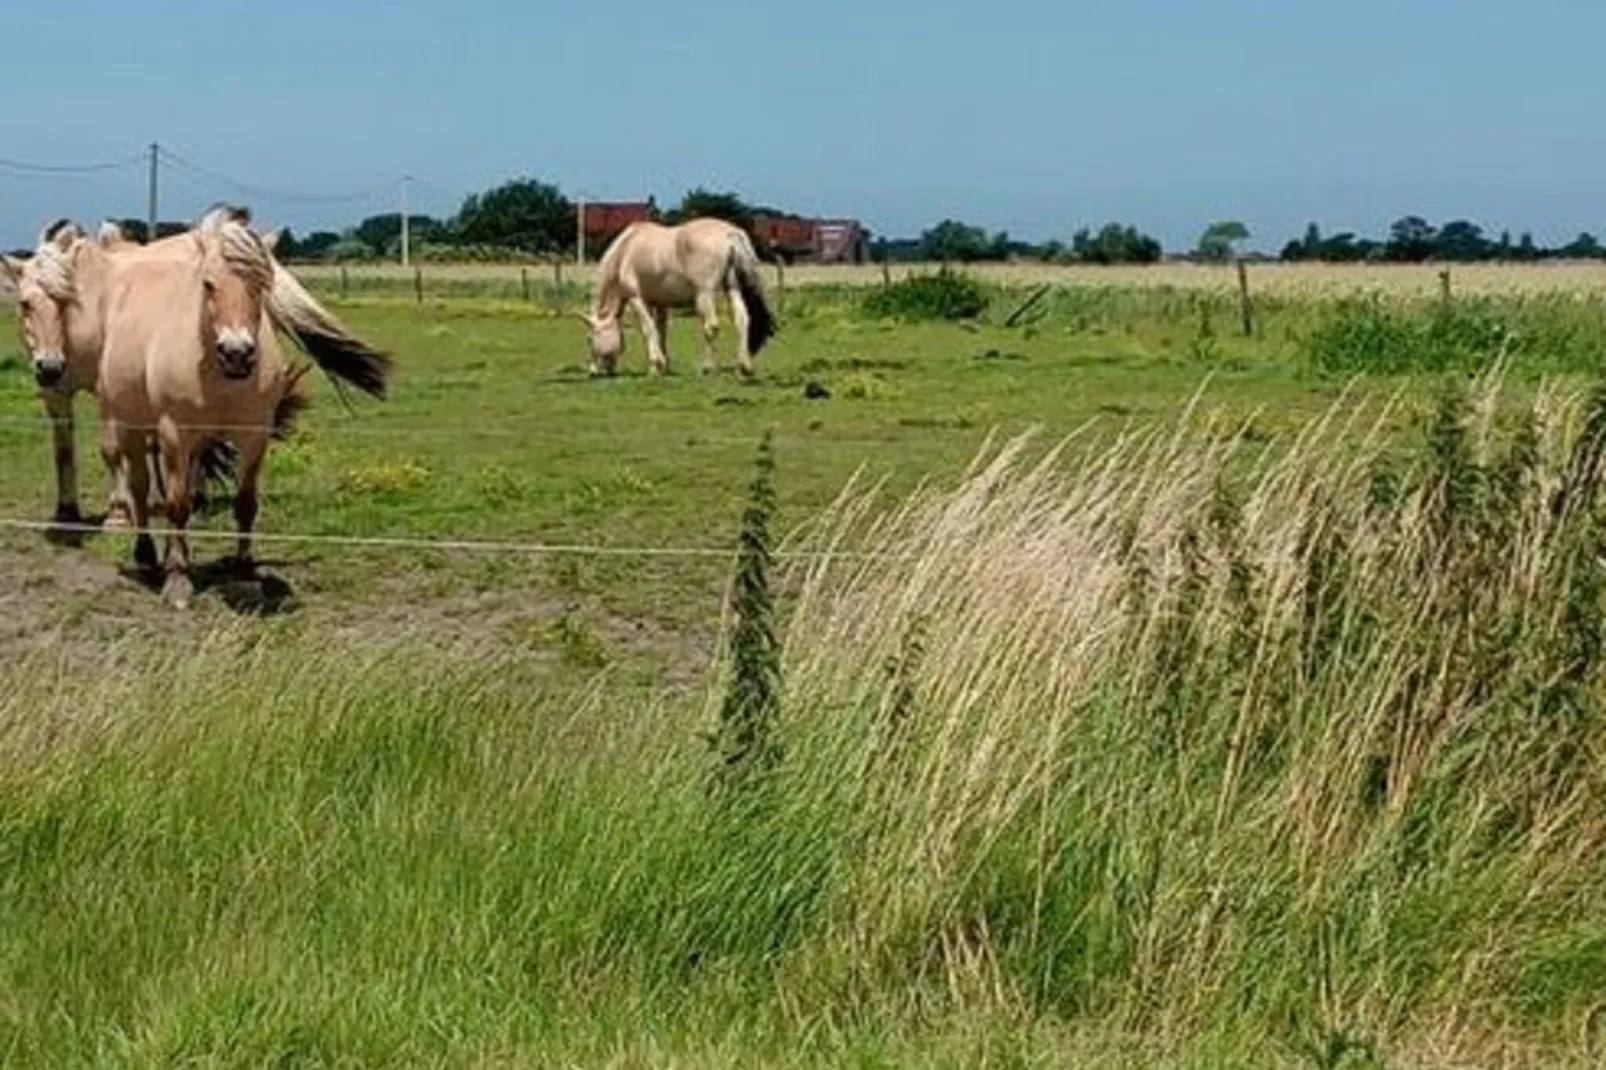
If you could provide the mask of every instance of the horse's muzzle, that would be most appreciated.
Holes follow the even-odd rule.
[[[220,367],[225,377],[234,380],[246,379],[255,371],[257,351],[254,341],[229,339],[218,342],[216,352]]]
[[[34,377],[38,386],[48,389],[59,386],[65,378],[67,367],[64,356],[58,352],[35,353],[33,364]]]

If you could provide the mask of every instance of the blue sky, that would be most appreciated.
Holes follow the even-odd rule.
[[[53,164],[127,160],[154,139],[203,168],[266,188],[248,198],[219,178],[169,172],[162,216],[181,219],[220,197],[248,201],[263,221],[306,229],[392,208],[399,175],[416,174],[415,205],[447,214],[465,193],[526,173],[596,197],[676,199],[689,186],[706,184],[800,211],[860,216],[879,233],[906,236],[947,215],[1040,239],[1113,218],[1136,223],[1178,248],[1213,218],[1245,219],[1257,246],[1275,250],[1309,221],[1374,233],[1408,210],[1436,219],[1460,216],[1553,240],[1606,229],[1606,124],[1599,115],[1606,98],[1606,5],[1596,0],[1348,0],[1344,3],[1152,0],[1117,2],[867,0],[532,3],[515,0],[394,1],[370,6],[329,0],[4,2],[0,15],[10,93],[0,117],[0,157]],[[0,244],[27,244],[47,217],[144,216],[144,171],[135,165],[105,174],[40,178],[0,171]],[[338,204],[289,195],[347,195]]]

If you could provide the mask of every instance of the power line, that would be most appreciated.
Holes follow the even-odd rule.
[[[387,186],[345,193],[317,193],[277,189],[245,181],[195,163],[163,146],[158,150],[161,160],[188,176],[223,184],[244,195],[273,201],[327,204],[347,204],[388,198],[393,187]]]
[[[84,174],[102,173],[130,168],[143,162],[147,157],[142,153],[119,160],[88,164],[46,164],[0,157],[0,169],[25,174],[44,176],[51,175]]]

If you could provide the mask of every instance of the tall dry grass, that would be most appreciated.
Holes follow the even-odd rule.
[[[811,537],[813,546],[868,548],[872,556],[829,558],[804,569],[784,666],[794,733],[819,744],[811,776],[847,779],[856,819],[834,931],[867,986],[930,972],[961,1000],[1119,1022],[1124,1029],[1187,1037],[1246,1016],[1302,1051],[1471,1052],[1493,1037],[1544,1037],[1564,1049],[1598,1026],[1606,984],[1606,743],[1601,706],[1602,519],[1596,497],[1606,404],[1543,393],[1515,429],[1495,433],[1497,383],[1487,380],[1471,399],[1448,396],[1420,451],[1401,459],[1365,415],[1340,408],[1285,447],[1253,448],[1231,433],[1150,435],[1079,452],[1073,441],[1029,461],[1026,441],[1007,443],[953,488],[931,488],[888,517],[851,494]]]
[[[788,548],[841,551],[790,561],[778,765],[743,793],[709,791],[717,679],[707,708],[656,705],[602,685],[585,697],[546,693],[532,668],[479,651],[335,644],[295,626],[222,634],[191,650],[141,635],[86,667],[67,654],[28,661],[0,693],[0,1063],[23,1066],[1004,1065],[1588,1065],[1598,1057],[1606,967],[1601,631],[1603,520],[1598,495],[1606,401],[1546,391],[1512,423],[1488,380],[1468,397],[1450,393],[1414,448],[1376,430],[1385,414],[1341,406],[1289,442],[1259,443],[1191,420],[1114,444],[1006,442],[888,511],[874,487],[854,487]]]

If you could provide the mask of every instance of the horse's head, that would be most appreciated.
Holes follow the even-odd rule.
[[[249,215],[242,209],[219,208],[208,213],[193,233],[201,252],[201,271],[205,305],[204,312],[216,359],[225,378],[244,379],[255,373],[259,349],[258,337],[273,276],[271,257],[259,237],[248,227]]]
[[[610,375],[614,373],[624,348],[624,340],[619,316],[581,313],[582,318],[589,328],[588,339],[594,370]]]
[[[48,389],[60,387],[67,376],[68,309],[76,299],[74,276],[74,250],[85,234],[68,220],[59,220],[45,229],[32,256],[25,261],[5,257],[0,262],[7,287],[15,292],[21,335],[31,358],[34,377],[39,386]]]

